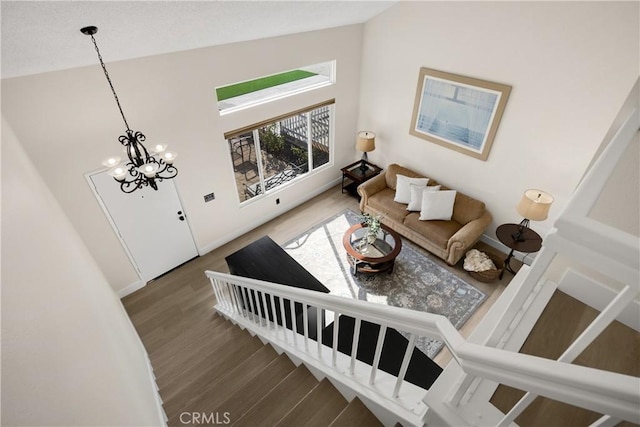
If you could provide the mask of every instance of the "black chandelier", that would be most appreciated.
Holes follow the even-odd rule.
[[[126,127],[126,134],[119,137],[119,142],[124,146],[129,162],[122,164],[119,157],[112,157],[105,160],[102,164],[111,168],[108,173],[119,183],[122,191],[126,193],[131,193],[148,185],[155,190],[159,189],[156,181],[161,181],[165,179],[171,179],[177,176],[178,170],[172,163],[177,156],[176,152],[166,151],[167,146],[163,144],[158,144],[152,147],[152,155],[142,143],[146,139],[145,135],[138,131],[131,131],[110,78],[94,37],[98,29],[94,26],[89,26],[81,29],[82,33],[91,37],[101,65],[114,97]]]

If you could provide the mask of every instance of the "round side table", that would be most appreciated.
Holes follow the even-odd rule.
[[[542,245],[542,238],[534,231],[529,228],[525,228],[521,236],[517,241],[514,237],[519,230],[519,224],[502,224],[496,230],[496,235],[499,241],[511,249],[511,250],[504,262],[505,269],[515,275],[515,271],[511,268],[510,264],[514,251],[525,253],[533,253],[539,251]],[[504,271],[500,275],[501,280]]]

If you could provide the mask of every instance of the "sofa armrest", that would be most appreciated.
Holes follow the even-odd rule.
[[[447,243],[447,250],[448,254],[446,262],[451,265],[456,264],[475,243],[479,240],[486,229],[490,224],[492,220],[492,216],[486,209],[481,217],[466,224],[451,237]]]
[[[361,184],[357,188],[357,192],[361,197],[360,204],[360,208],[361,212],[364,212],[364,208],[368,202],[368,198],[374,194],[385,189],[387,185],[384,172],[367,181]]]

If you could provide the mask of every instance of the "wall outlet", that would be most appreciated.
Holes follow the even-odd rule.
[[[208,194],[204,195],[204,200],[205,202],[209,202],[215,199],[215,194],[213,193]]]

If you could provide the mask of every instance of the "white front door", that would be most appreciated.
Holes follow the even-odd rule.
[[[107,210],[106,214],[110,216],[115,227],[141,275],[142,280],[146,282],[199,255],[190,229],[173,180],[158,182],[158,191],[146,187],[127,194],[120,190],[120,184],[105,172],[90,176],[97,193]]]

